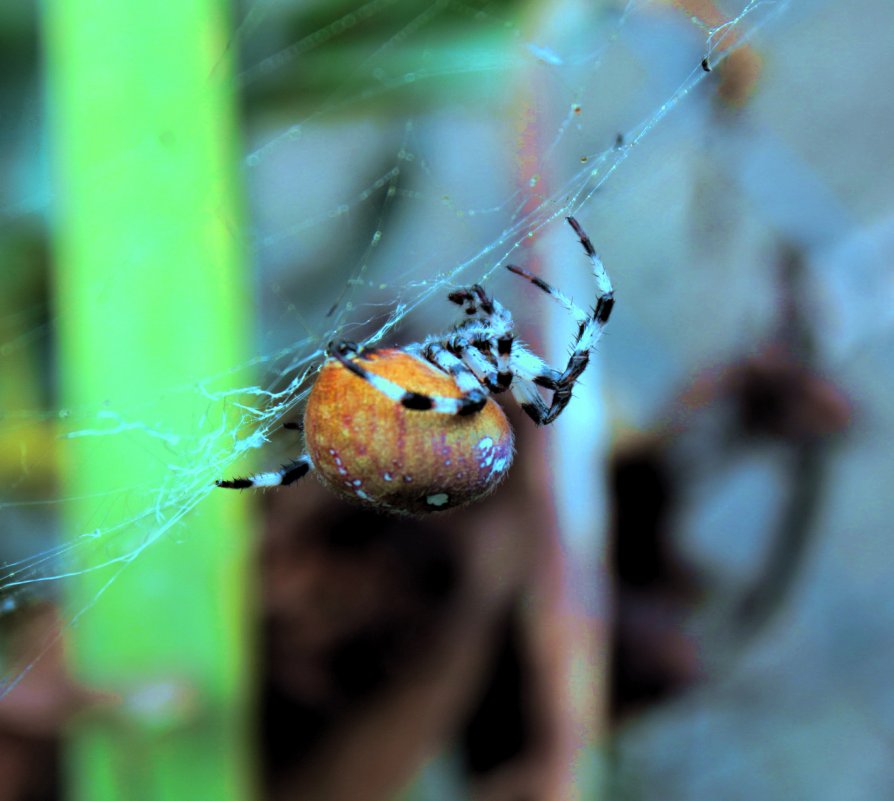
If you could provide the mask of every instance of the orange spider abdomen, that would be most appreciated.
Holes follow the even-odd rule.
[[[513,457],[513,434],[502,408],[490,398],[479,412],[463,416],[408,409],[388,397],[334,359],[325,363],[308,397],[304,420],[305,443],[318,477],[327,486],[345,498],[392,511],[414,514],[447,509],[473,502],[490,493],[506,475]],[[431,396],[460,397],[461,393],[452,378],[428,363],[399,349],[370,350],[354,357],[369,372],[386,378],[407,390]]]

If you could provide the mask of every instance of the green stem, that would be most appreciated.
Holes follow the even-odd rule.
[[[109,435],[62,438],[67,528],[73,541],[75,579],[67,597],[74,664],[79,679],[119,695],[122,702],[81,719],[70,738],[68,797],[87,801],[209,799],[221,801],[254,797],[246,721],[249,684],[247,592],[248,526],[237,499],[206,490],[202,453],[210,453],[208,431],[226,428],[223,406],[192,387],[245,359],[247,278],[244,268],[235,114],[225,5],[219,0],[190,0],[163,4],[141,0],[48,0],[45,4],[45,42],[50,120],[57,182],[55,291],[58,316],[61,396],[70,429],[109,431]],[[108,568],[87,570],[110,560]]]

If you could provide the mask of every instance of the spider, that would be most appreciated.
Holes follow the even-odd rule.
[[[362,348],[346,340],[330,344],[326,360],[308,396],[303,423],[286,423],[285,428],[304,429],[306,452],[279,470],[214,483],[219,487],[233,489],[290,485],[313,470],[324,485],[343,497],[393,513],[412,514],[444,510],[476,501],[493,491],[507,473],[513,457],[513,432],[503,411],[491,396],[508,391],[538,426],[552,423],[564,410],[613,309],[612,285],[588,236],[573,217],[567,218],[591,263],[596,283],[596,301],[591,313],[581,310],[568,296],[528,271],[511,264],[506,268],[531,282],[565,308],[578,324],[571,354],[562,371],[550,367],[516,338],[511,313],[477,284],[451,292],[447,298],[463,308],[464,319],[447,332],[401,348]],[[547,406],[538,387],[553,393]]]

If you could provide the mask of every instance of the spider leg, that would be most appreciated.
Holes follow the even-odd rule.
[[[597,293],[594,308],[586,323],[584,328],[579,337],[579,341],[587,340],[587,347],[592,348],[602,333],[609,318],[614,305],[614,298],[612,285],[604,266],[588,236],[574,217],[567,217],[566,220],[578,236],[586,254],[592,263],[594,276],[597,283]]]
[[[405,389],[399,385],[366,369],[358,362],[349,358],[346,352],[351,352],[350,343],[339,343],[329,349],[330,356],[336,359],[348,370],[369,383],[375,389],[392,400],[411,410],[426,411],[433,411],[444,414],[463,416],[476,413],[483,408],[487,400],[487,395],[479,385],[466,391],[458,398],[439,396],[431,396]]]
[[[512,354],[511,368],[517,380],[512,385],[513,395],[524,411],[537,425],[548,425],[560,414],[571,399],[574,384],[588,363],[585,359],[576,361],[571,372],[561,373],[545,364],[542,359],[518,343]],[[537,390],[538,386],[553,391],[552,403],[547,407]]]
[[[514,379],[511,388],[513,396],[524,412],[538,425],[544,424],[550,413],[550,409],[544,401],[537,389],[538,386],[554,391],[562,374],[548,366],[543,360],[520,343],[516,343],[510,363]]]
[[[565,218],[578,236],[586,254],[593,266],[593,273],[597,283],[596,304],[592,315],[583,311],[564,293],[529,271],[515,265],[506,265],[507,269],[515,274],[525,278],[542,290],[555,300],[573,316],[579,327],[577,341],[587,338],[593,347],[598,339],[610,315],[614,302],[612,286],[604,267],[589,238],[574,217]]]
[[[312,467],[311,459],[307,455],[303,455],[276,471],[261,473],[247,477],[228,480],[215,480],[215,485],[220,488],[239,489],[258,487],[287,486],[297,481],[309,472]]]
[[[545,425],[554,421],[567,405],[571,398],[574,384],[587,367],[592,349],[600,337],[609,318],[614,304],[613,289],[608,275],[589,238],[575,218],[568,216],[567,221],[577,235],[592,266],[597,285],[596,301],[592,313],[586,313],[562,292],[528,271],[514,265],[506,265],[510,271],[525,278],[552,297],[574,317],[578,325],[578,330],[568,362],[563,372],[530,377],[534,382],[553,391],[552,402],[547,412],[539,422]]]
[[[555,390],[563,374],[550,367],[538,356],[532,352],[522,343],[516,343],[511,360],[511,370],[516,377],[549,390]]]
[[[493,353],[498,371],[497,382],[488,388],[495,392],[505,391],[511,383],[512,378],[509,363],[514,338],[512,314],[494,298],[489,296],[478,283],[470,287],[450,293],[447,297],[456,304],[465,305],[464,311],[470,317],[458,325],[456,330],[463,333],[469,344],[479,348],[484,352]],[[479,369],[484,370],[479,361],[478,368],[472,363],[473,357],[468,360],[464,357],[481,381],[482,375]],[[450,347],[451,351],[458,354],[460,348]]]
[[[480,379],[492,393],[501,393],[511,386],[514,375],[510,367],[510,359],[511,349],[514,337],[508,339],[504,349],[501,344],[502,340],[498,340],[496,347],[488,337],[459,344],[459,348],[455,352],[476,374],[481,373]]]
[[[480,284],[476,284],[454,291],[448,294],[448,299],[452,302],[458,305],[464,306],[464,313],[470,316],[481,314],[485,316],[490,316],[494,311],[493,301]]]
[[[462,337],[451,335],[446,342],[437,340],[424,343],[422,356],[453,377],[462,392],[468,392],[483,386],[490,392],[497,393],[506,389],[508,385],[501,387],[499,374],[494,366],[483,353]]]
[[[549,413],[549,409],[532,382],[528,379],[518,378],[513,383],[511,387],[513,397],[523,410],[537,425],[541,425]]]
[[[596,279],[596,305],[591,315],[578,306],[563,292],[527,270],[512,264],[507,264],[506,269],[513,273],[527,279],[538,288],[542,290],[573,316],[578,325],[577,342],[585,338],[590,340],[590,348],[595,344],[607,322],[615,301],[610,280],[603,264],[585,231],[574,217],[566,217],[569,225],[573,228],[593,266],[593,275]]]
[[[423,357],[451,376],[459,388],[461,392],[466,393],[481,389],[482,383],[486,386],[491,374],[496,381],[496,371],[488,364],[484,373],[479,374],[479,370],[466,362],[456,353],[446,347],[440,341],[432,341],[424,345],[422,351]]]

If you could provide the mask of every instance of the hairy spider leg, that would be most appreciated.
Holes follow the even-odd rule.
[[[539,357],[521,343],[516,341],[510,364],[514,377],[511,389],[513,397],[523,410],[536,424],[541,425],[549,413],[549,408],[543,400],[536,386],[541,386],[547,389],[553,389],[562,374],[550,367]]]
[[[449,294],[448,299],[460,305],[465,305],[464,312],[471,317],[457,326],[455,331],[464,333],[468,344],[492,354],[498,370],[497,384],[489,389],[494,392],[501,392],[509,387],[513,378],[509,365],[510,355],[515,337],[511,312],[494,298],[488,295],[480,285],[476,284],[467,288],[458,290]],[[458,351],[451,347],[452,351],[458,355]]]
[[[461,358],[439,342],[433,341],[423,347],[421,353],[422,357],[436,366],[452,377],[461,392],[468,393],[478,390],[487,379],[486,375],[482,376]],[[496,373],[481,356],[496,381]]]
[[[407,348],[408,352],[416,353],[425,359],[451,375],[467,373],[464,383],[456,382],[462,392],[483,386],[488,392],[499,393],[506,390],[511,383],[512,376],[507,367],[507,372],[498,371],[491,347],[490,331],[482,321],[471,321],[445,336],[429,337],[419,345]],[[474,379],[475,383],[474,387],[469,379]]]
[[[570,313],[578,324],[578,330],[569,359],[564,371],[555,377],[545,374],[528,377],[537,384],[553,391],[552,403],[544,414],[540,405],[528,398],[531,390],[520,388],[519,394],[524,395],[527,403],[533,403],[530,407],[519,401],[527,413],[539,424],[548,425],[558,417],[570,401],[574,385],[588,364],[591,350],[601,336],[614,304],[613,289],[606,271],[591,241],[574,217],[566,217],[567,221],[578,236],[585,253],[591,262],[597,285],[596,302],[592,313],[586,313],[561,291],[527,270],[514,265],[507,265],[507,269],[517,275],[524,277],[551,297]]]
[[[513,377],[507,359],[505,367],[494,350],[494,342],[486,330],[465,330],[452,333],[445,343],[449,350],[459,358],[471,369],[478,379],[493,394],[505,391],[511,385]]]
[[[464,306],[464,313],[469,316],[477,315],[490,316],[493,312],[493,301],[480,284],[476,284],[453,291],[448,294],[448,299],[452,302],[458,305]]]
[[[348,370],[369,383],[375,389],[390,399],[411,410],[430,411],[451,415],[469,415],[480,411],[487,401],[487,395],[480,386],[462,392],[460,397],[431,396],[406,389],[384,377],[368,371],[356,360],[349,358],[348,353],[356,352],[356,347],[352,343],[340,342],[330,348],[329,355],[336,359]]]
[[[312,468],[312,463],[308,455],[303,455],[283,466],[280,470],[256,474],[248,477],[215,481],[216,486],[221,488],[240,489],[260,487],[286,486],[296,482],[309,472]]]

